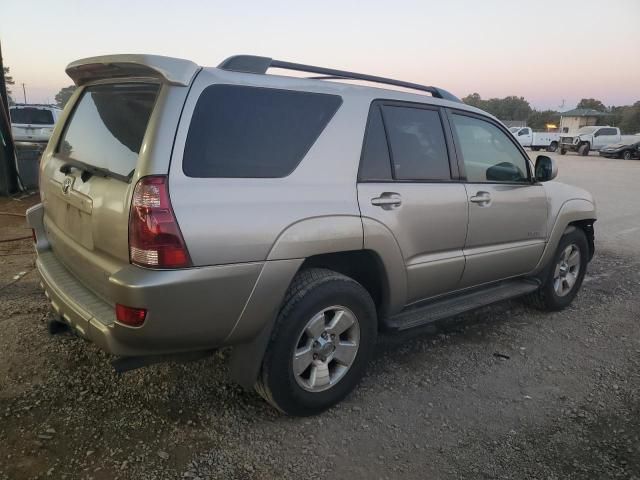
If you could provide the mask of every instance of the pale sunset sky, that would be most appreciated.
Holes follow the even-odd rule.
[[[523,95],[536,109],[559,109],[564,98],[566,111],[584,97],[596,97],[608,105],[625,105],[640,100],[640,0],[470,1],[455,0],[319,1],[226,1],[106,0],[102,1],[56,0],[0,0],[0,36],[5,66],[9,66],[16,83],[12,88],[15,101],[23,101],[21,84],[25,82],[28,102],[52,102],[59,89],[72,83],[63,70],[70,61],[89,56],[117,53],[149,53],[186,58],[209,67],[234,54],[246,53],[385,76],[440,86],[461,97],[477,91],[483,98]]]

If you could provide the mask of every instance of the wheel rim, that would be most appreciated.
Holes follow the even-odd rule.
[[[553,280],[555,293],[559,296],[563,297],[570,293],[576,284],[580,270],[580,250],[576,244],[569,244],[563,251],[555,267]]]
[[[315,392],[326,390],[334,386],[342,379],[352,366],[358,351],[360,340],[360,330],[357,318],[352,311],[343,306],[333,306],[323,310],[312,316],[300,335],[295,347],[292,358],[293,374],[299,386],[308,391]]]
[[[629,160],[631,157],[631,156],[630,152],[626,151],[625,150],[623,157],[625,160]]]

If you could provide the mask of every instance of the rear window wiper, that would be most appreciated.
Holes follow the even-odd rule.
[[[109,177],[117,179],[127,183],[129,183],[133,174],[133,170],[126,176],[113,172],[108,169],[87,164],[83,162],[69,159],[60,167],[59,171],[65,174],[69,174],[72,168],[76,168],[83,171],[81,178],[82,178],[83,182],[89,180],[93,175],[105,178]]]

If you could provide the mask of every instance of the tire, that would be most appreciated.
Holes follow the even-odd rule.
[[[622,155],[622,158],[625,160],[631,160],[632,158],[631,152],[629,150],[625,150]]]
[[[560,148],[560,152],[559,150],[560,155],[566,155],[567,151],[566,149],[562,148]]]
[[[578,151],[579,155],[583,156],[587,156],[589,155],[590,147],[588,143],[583,143],[578,149]]]
[[[577,228],[563,236],[560,241],[556,252],[551,263],[545,272],[541,287],[526,298],[527,303],[541,310],[552,311],[559,311],[569,306],[579,291],[585,276],[589,255],[589,248],[586,236],[583,230]],[[569,257],[577,250],[579,255],[573,283],[566,292],[558,291],[557,279],[559,274],[561,284],[559,289],[563,290],[567,285],[562,279],[563,271],[561,267],[563,260],[567,259],[567,251]],[[571,274],[571,262],[564,262],[569,265],[567,272]]]
[[[558,143],[554,141],[547,147],[547,152],[552,152],[550,153],[556,152],[556,151],[558,148]]]
[[[290,286],[277,319],[255,388],[262,397],[285,414],[295,416],[307,416],[317,414],[338,403],[354,389],[363,376],[374,349],[377,336],[377,317],[375,305],[369,293],[356,281],[344,275],[327,269],[315,268],[299,272]],[[352,358],[347,369],[337,358],[340,345],[355,344],[357,349],[341,350],[346,358]],[[340,327],[352,322],[349,315],[356,321],[343,333],[339,333],[340,328],[331,328],[334,319]],[[294,371],[294,356],[300,351],[297,367],[300,371]],[[327,339],[317,333],[323,330],[327,335]],[[345,322],[337,322],[338,314]],[[302,370],[308,361],[308,367]]]

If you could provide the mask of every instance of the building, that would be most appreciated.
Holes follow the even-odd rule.
[[[578,108],[580,109],[575,109],[565,112],[561,112],[560,127],[560,132],[564,133],[576,131],[580,128],[585,126],[602,125],[606,117],[610,115],[607,113],[592,109]]]

